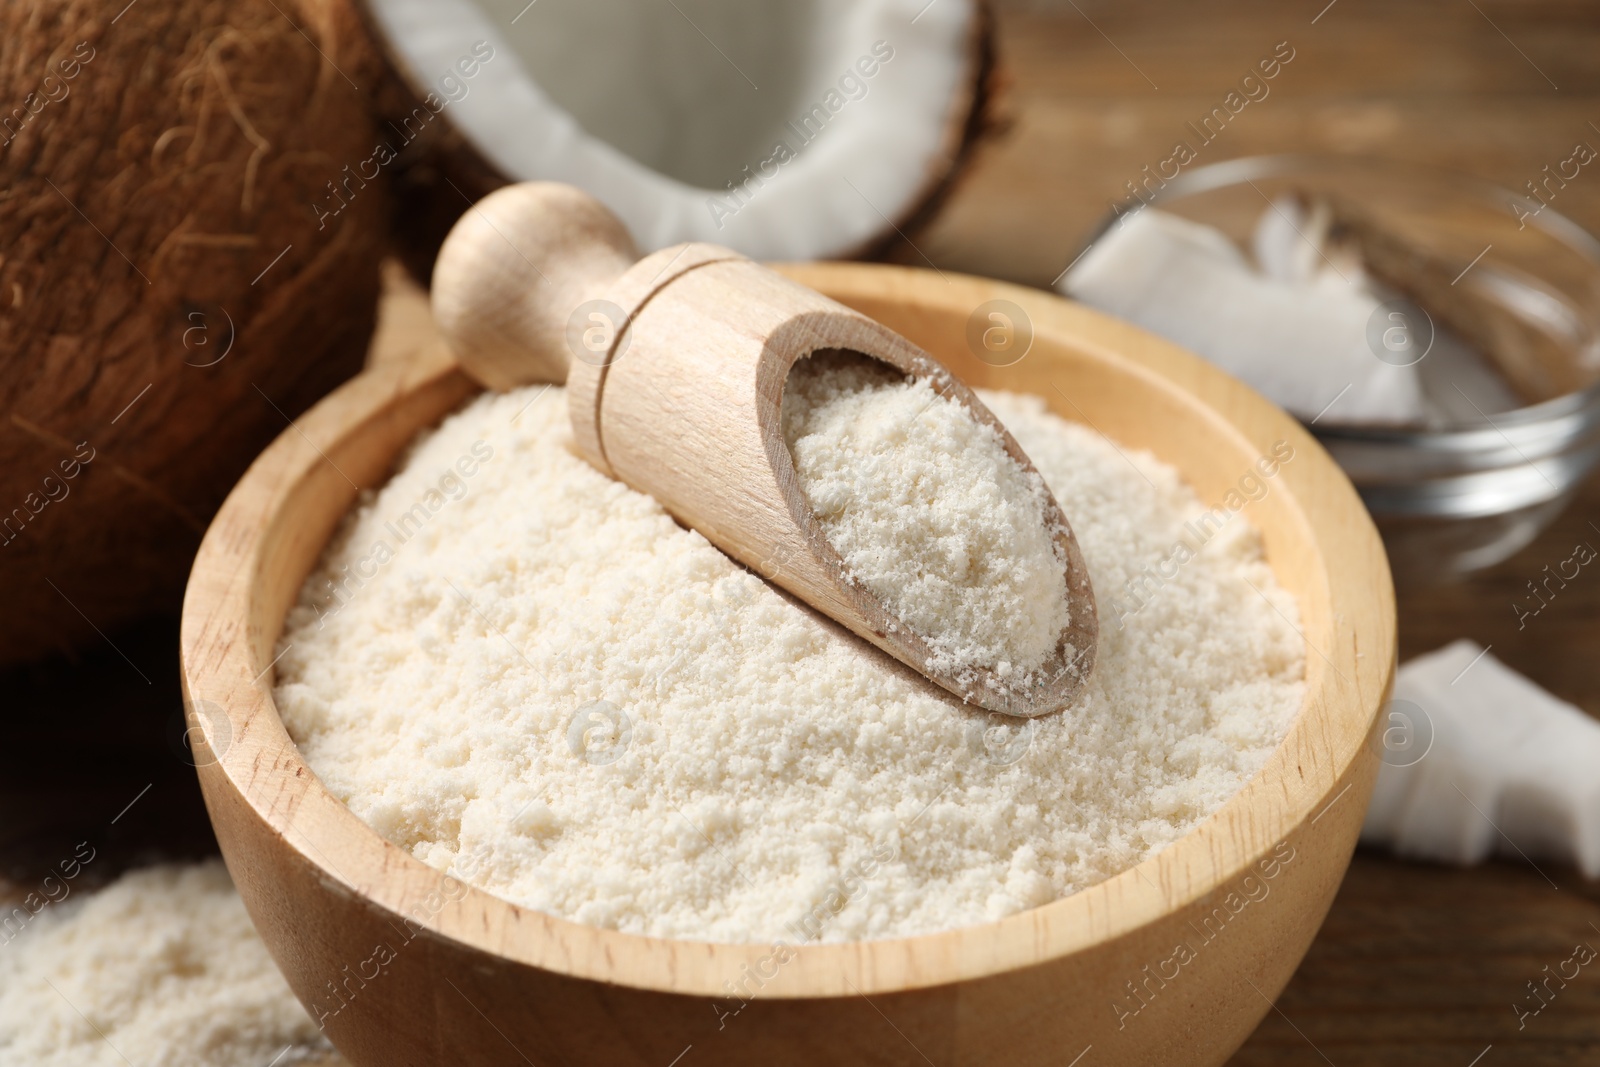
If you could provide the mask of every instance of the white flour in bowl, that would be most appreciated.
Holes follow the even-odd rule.
[[[220,860],[197,865],[166,865],[131,872],[101,891],[44,910],[11,942],[0,949],[0,1067],[195,1067],[288,1067],[332,1052],[268,956]]]
[[[1002,678],[1033,673],[1055,652],[1069,620],[1065,566],[1045,519],[1045,485],[1008,455],[999,434],[973,419],[959,401],[937,395],[928,381],[906,378],[885,365],[851,354],[823,354],[800,360],[789,375],[783,398],[782,426],[801,488],[851,579],[859,583],[933,650],[931,669],[946,674],[986,667]]]
[[[1263,562],[1256,531],[1237,515],[1174,569],[1165,566],[1204,508],[1171,467],[1049,414],[1037,397],[983,394],[1068,510],[1102,608],[1098,668],[1077,702],[1062,713],[1002,727],[784,595],[672,520],[654,500],[601,475],[573,453],[563,392],[483,395],[418,440],[389,484],[362,500],[324,552],[280,638],[275,696],[288,730],[323,783],[378,832],[438,870],[472,869],[471,883],[510,900],[585,923],[658,936],[726,941],[843,940],[927,933],[1005,916],[1050,901],[1126,869],[1179,838],[1225,802],[1267,759],[1302,702],[1304,658],[1296,605]],[[1146,593],[1129,609],[1124,587],[1137,578]]]

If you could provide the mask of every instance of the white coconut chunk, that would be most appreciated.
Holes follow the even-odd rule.
[[[1456,864],[1476,864],[1496,852],[1575,863],[1590,879],[1600,877],[1600,723],[1508,668],[1471,641],[1463,640],[1405,663],[1398,672],[1387,730],[1391,740],[1362,832],[1363,843],[1388,846],[1401,855]]]
[[[439,87],[443,76],[483,41],[494,51],[469,80],[458,77],[442,113],[483,157],[511,180],[554,180],[584,188],[616,212],[645,251],[691,240],[723,244],[757,258],[812,258],[840,254],[884,234],[914,209],[949,168],[974,96],[976,15],[973,0],[819,0],[777,6],[718,0],[367,0],[374,19],[414,88]]]
[[[1357,272],[1342,276],[1334,267],[1311,273],[1288,251],[1274,257],[1286,272],[1302,271],[1302,278],[1277,278],[1258,271],[1221,231],[1156,209],[1145,208],[1124,217],[1101,237],[1063,278],[1060,288],[1076,299],[1166,337],[1204,357],[1302,418],[1314,419],[1337,400],[1335,421],[1400,424],[1419,422],[1424,412],[1418,372],[1414,366],[1398,366],[1379,360],[1367,341],[1368,325],[1380,303]]]
[[[1353,245],[1334,241],[1331,236],[1335,220],[1332,205],[1322,198],[1308,202],[1297,196],[1282,196],[1273,201],[1259,217],[1251,239],[1251,247],[1256,263],[1265,275],[1285,282],[1303,285],[1334,284],[1358,285],[1369,284],[1362,260]]]
[[[1267,276],[1298,285],[1314,287],[1337,287],[1353,284],[1364,285],[1375,301],[1389,303],[1402,295],[1370,277],[1354,243],[1334,237],[1335,217],[1330,201],[1289,195],[1277,198],[1258,219],[1250,245],[1257,263]],[[1426,322],[1407,322],[1406,329],[1420,331],[1414,341],[1424,347],[1416,367],[1424,417],[1427,426],[1437,428],[1479,423],[1483,417],[1521,407],[1518,397],[1482,353],[1424,313]],[[1341,403],[1326,416],[1330,424],[1349,420],[1354,409]]]

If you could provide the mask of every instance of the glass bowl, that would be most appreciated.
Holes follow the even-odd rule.
[[[1397,582],[1415,586],[1457,577],[1502,561],[1527,544],[1563,510],[1600,455],[1600,241],[1551,206],[1565,185],[1549,168],[1531,177],[1528,196],[1450,171],[1362,158],[1284,155],[1242,158],[1195,168],[1159,185],[1150,180],[1138,191],[1141,202],[1216,228],[1247,250],[1256,221],[1278,196],[1295,192],[1351,203],[1383,230],[1461,269],[1451,295],[1505,325],[1492,344],[1480,345],[1493,363],[1518,359],[1518,350],[1536,345],[1570,389],[1521,396],[1506,404],[1474,404],[1426,427],[1362,426],[1318,415],[1308,425],[1353,481],[1384,536]],[[1431,369],[1423,352],[1419,369],[1440,389],[1454,384],[1437,362]],[[1089,243],[1108,230],[1133,202],[1104,219]]]

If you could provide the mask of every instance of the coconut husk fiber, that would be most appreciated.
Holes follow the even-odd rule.
[[[373,323],[387,206],[386,175],[355,173],[375,144],[368,93],[380,70],[348,7],[313,0],[7,0],[0,19],[0,663],[104,641],[103,633],[151,611],[176,611],[193,553],[210,517],[249,462],[305,408],[359,368]]]

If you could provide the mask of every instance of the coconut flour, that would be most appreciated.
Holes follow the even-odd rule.
[[[642,494],[599,474],[574,453],[561,389],[481,396],[416,442],[387,486],[363,499],[332,540],[285,624],[275,694],[288,730],[326,786],[378,832],[426,863],[507,899],[581,922],[649,935],[739,942],[786,938],[841,940],[920,934],[1002,917],[1045,903],[1121,871],[1169,845],[1222,805],[1266,760],[1300,705],[1304,664],[1295,603],[1264,564],[1256,531],[1236,515],[1170,570],[1134,611],[1115,607],[1116,594],[1171,552],[1204,508],[1171,467],[1050,414],[1037,397],[983,394],[1067,509],[1102,607],[1097,671],[1072,708],[1033,721],[1005,720],[972,709],[741,568]],[[875,463],[869,445],[847,462]]]
[[[1055,652],[1069,620],[1065,567],[1046,519],[1044,483],[1008,455],[999,433],[973,419],[961,402],[937,395],[928,381],[906,378],[886,365],[857,356],[827,354],[804,359],[791,371],[783,397],[782,424],[800,485],[851,579],[862,585],[933,649],[932,669],[946,675],[981,666],[1002,677],[1035,672]]]
[[[130,873],[100,892],[69,901],[40,914],[17,939],[0,950],[0,1067],[257,1067],[287,1067],[330,1049],[271,961],[220,861],[198,865],[154,867]]]

